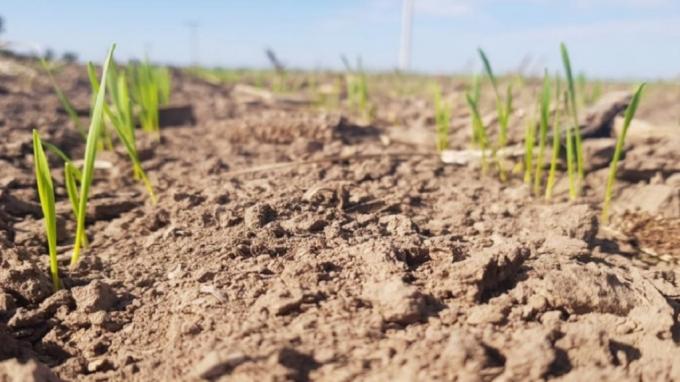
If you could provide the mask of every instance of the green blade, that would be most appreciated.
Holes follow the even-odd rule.
[[[71,259],[71,267],[75,266],[79,260],[81,245],[81,238],[85,233],[85,221],[89,191],[94,173],[94,163],[96,158],[97,148],[97,143],[103,124],[103,118],[106,84],[104,81],[99,88],[97,94],[92,112],[92,118],[87,138],[80,191],[78,213],[76,238]],[[109,50],[103,67],[102,78],[106,78],[108,70],[116,45],[114,43]]]
[[[485,71],[490,79],[491,81],[497,98],[501,98],[499,93],[496,79],[489,61],[484,51],[480,48],[478,48],[478,52],[480,56],[484,66]]]
[[[604,201],[601,218],[602,222],[606,224],[609,218],[609,205],[611,200],[612,192],[616,177],[618,166],[625,142],[626,135],[637,109],[646,84],[642,83],[638,88],[625,112],[624,123],[622,131],[617,140],[614,153],[610,165],[610,170],[605,191]]]
[[[61,282],[59,277],[56,247],[57,241],[56,216],[54,190],[49,165],[43,147],[42,142],[37,131],[33,129],[33,146],[34,152],[35,172],[39,197],[44,218],[44,226],[47,238],[50,262],[50,271],[55,291],[61,288]]]

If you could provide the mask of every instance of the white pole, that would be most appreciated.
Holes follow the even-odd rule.
[[[399,59],[399,66],[400,70],[405,71],[410,70],[411,50],[412,18],[413,10],[413,0],[403,0],[401,33],[401,39]]]

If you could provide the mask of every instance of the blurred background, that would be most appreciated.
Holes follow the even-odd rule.
[[[545,67],[553,71],[560,68],[559,44],[562,40],[569,46],[576,71],[586,73],[589,77],[609,80],[670,79],[680,76],[680,0],[377,0],[268,0],[120,1],[110,2],[74,1],[5,0],[0,8],[2,23],[0,43],[7,49],[56,57],[68,56],[83,61],[101,61],[111,41],[118,43],[117,57],[121,60],[148,57],[154,62],[184,66],[269,68],[271,64],[264,51],[270,48],[287,68],[312,70],[343,69],[341,54],[353,61],[359,57],[368,71],[391,71],[397,68],[429,74],[467,73],[480,70],[476,49],[482,46],[498,72],[521,72],[528,75],[540,75]]]

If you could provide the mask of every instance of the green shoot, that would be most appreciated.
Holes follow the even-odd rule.
[[[35,172],[39,197],[44,217],[44,226],[47,238],[50,262],[50,271],[55,292],[61,288],[61,282],[59,276],[56,247],[57,241],[57,229],[54,190],[49,166],[38,131],[33,130],[33,146],[34,152]]]
[[[370,120],[371,115],[368,90],[367,78],[362,68],[361,62],[357,64],[358,72],[351,71],[351,67],[347,67],[346,79],[347,93],[349,106],[354,109],[364,120]]]
[[[569,109],[573,125],[571,129],[567,128],[567,136],[571,135],[574,140],[575,148],[576,164],[578,176],[578,184],[576,190],[576,194],[580,193],[584,176],[584,161],[580,129],[576,99],[576,91],[574,79],[571,66],[571,63],[566,45],[561,42],[561,54],[567,80],[569,99]]]
[[[131,104],[125,71],[111,70],[106,80],[109,85],[110,93],[112,100],[112,108],[104,104],[104,112],[106,116],[112,123],[118,137],[124,146],[132,163],[134,178],[141,180],[149,195],[154,205],[158,202],[151,183],[141,165],[136,146],[135,131]],[[100,86],[99,82],[95,77],[93,81],[96,88]]]
[[[77,220],[78,198],[78,189],[77,182],[80,182],[82,178],[82,174],[78,168],[73,163],[69,157],[61,150],[56,146],[48,142],[44,141],[42,143],[43,147],[47,149],[64,161],[64,178],[66,191],[73,210],[74,216]],[[86,235],[83,235],[82,240],[85,246],[87,246],[87,239]]]
[[[488,139],[483,121],[480,113],[478,104],[480,95],[479,90],[479,81],[477,75],[473,79],[473,85],[471,90],[466,93],[466,100],[471,113],[472,137],[473,145],[478,146],[481,152],[482,169],[482,173],[485,174],[487,170],[486,156],[486,152],[488,145]]]
[[[534,184],[534,194],[537,195],[539,194],[543,177],[543,173],[547,136],[549,124],[550,102],[551,96],[550,79],[546,68],[544,76],[543,87],[541,95],[540,112],[539,143],[538,141],[539,150],[535,165]]]
[[[71,267],[75,267],[79,259],[82,242],[82,238],[85,233],[85,221],[89,191],[94,173],[94,163],[96,158],[98,139],[100,135],[103,124],[103,118],[105,99],[106,82],[104,81],[99,88],[95,101],[90,125],[86,143],[85,153],[79,199],[78,200],[78,207],[76,235],[75,242],[71,259]],[[103,66],[102,78],[106,78],[115,47],[114,43],[109,50],[108,54]]]
[[[67,114],[79,133],[84,139],[86,136],[86,132],[75,109],[73,105],[66,96],[61,90],[57,84],[54,78],[47,62],[41,57],[41,64],[46,72],[54,90],[59,100]]]
[[[46,148],[55,155],[61,159],[66,163],[67,162],[71,162],[71,159],[60,149],[56,146],[46,141],[42,142],[44,148]],[[80,179],[80,175],[78,175],[78,179]]]
[[[448,140],[450,124],[450,111],[448,105],[443,101],[442,96],[441,88],[435,85],[434,92],[435,119],[436,129],[436,148],[439,153],[447,149],[449,145]]]
[[[142,130],[151,133],[159,134],[159,106],[160,100],[163,96],[159,93],[159,84],[157,80],[157,75],[154,75],[154,68],[147,62],[132,68],[131,76],[132,82],[132,89],[131,94],[136,104],[140,105],[139,117]]]
[[[531,184],[533,167],[533,163],[535,140],[535,122],[533,118],[534,117],[530,117],[525,129],[524,144],[524,180],[525,184]]]
[[[613,187],[615,182],[618,166],[622,153],[626,135],[629,127],[638,107],[641,96],[645,86],[644,82],[638,88],[625,112],[624,123],[622,131],[617,140],[614,153],[610,165],[610,169],[605,191],[604,200],[602,211],[601,220],[604,224],[608,223],[609,217],[609,207],[611,199]]]
[[[91,119],[94,111],[97,96],[99,89],[99,82],[97,78],[96,70],[93,64],[90,61],[87,65],[87,70],[88,76],[92,91],[92,94],[90,115]],[[102,149],[113,150],[113,143],[110,135],[107,128],[106,124],[103,124],[101,131],[101,140],[98,148]],[[106,104],[104,107],[106,108]]]
[[[575,164],[576,159],[574,153],[574,145],[573,130],[571,126],[567,126],[565,133],[566,146],[567,168],[569,183],[569,196],[572,201],[576,199],[578,194],[576,183],[576,162]],[[568,96],[565,92],[564,102],[567,109],[568,107]]]
[[[507,87],[505,100],[502,99],[498,86],[498,82],[494,74],[488,58],[483,50],[479,47],[478,52],[483,63],[484,69],[492,84],[496,100],[497,117],[499,126],[499,131],[498,140],[494,152],[494,156],[496,156],[496,151],[502,149],[507,145],[507,141],[509,118],[512,111],[512,86],[511,84]],[[506,175],[499,158],[496,158],[498,164],[501,180],[506,180]]]
[[[545,196],[546,200],[550,200],[552,197],[554,187],[556,179],[556,170],[561,146],[560,142],[561,134],[560,126],[561,122],[561,109],[559,107],[559,93],[560,83],[558,78],[556,87],[558,88],[556,99],[556,109],[553,116],[552,143],[552,152],[549,172],[546,187],[546,191]]]
[[[496,77],[495,77],[491,67],[490,62],[487,57],[484,51],[480,48],[478,48],[478,52],[483,63],[485,71],[491,82],[495,93],[496,94],[496,98],[500,98],[500,95],[498,89]]]
[[[480,96],[480,83],[478,75],[473,75],[472,82],[471,86],[466,93],[466,99],[468,106],[470,109],[471,120],[472,134],[472,146],[480,146],[482,142],[481,141],[480,130],[478,125],[480,125],[476,123],[476,116],[479,115],[478,108],[478,104]]]
[[[168,105],[170,101],[171,87],[171,75],[169,69],[166,67],[158,67],[155,71],[155,75],[156,81],[158,85],[159,95],[159,103],[164,106]]]
[[[82,178],[80,172],[71,161],[66,161],[64,165],[64,180],[68,198],[70,202],[74,216],[77,222],[78,216],[78,212],[79,200],[77,180]],[[87,236],[83,230],[81,240],[83,247],[88,247],[88,241]]]

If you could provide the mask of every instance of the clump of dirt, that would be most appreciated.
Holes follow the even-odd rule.
[[[286,107],[242,101],[236,94],[177,73],[173,102],[191,102],[196,112],[196,124],[163,129],[161,144],[139,138],[145,166],[158,191],[159,203],[153,207],[132,178],[124,153],[107,153],[112,170],[97,173],[87,231],[91,241],[77,270],[63,273],[66,289],[52,293],[38,203],[33,187],[30,130],[37,127],[48,141],[63,144],[71,128],[64,115],[55,113],[58,103],[39,77],[31,86],[32,98],[16,92],[12,77],[0,99],[0,115],[22,116],[0,127],[0,292],[0,379],[15,380],[254,380],[544,380],[680,380],[680,272],[668,261],[649,262],[640,256],[642,247],[673,257],[674,218],[658,214],[642,220],[623,217],[633,226],[613,228],[598,225],[600,190],[588,188],[582,201],[570,202],[562,191],[551,204],[534,197],[518,178],[503,183],[492,177],[481,177],[476,167],[443,165],[435,155],[402,155],[420,148],[379,138],[398,134],[400,126],[354,124],[344,111],[329,113],[306,106]],[[61,180],[57,176],[58,212],[63,231],[59,244],[61,270],[67,270],[72,219]],[[377,108],[391,111],[407,125],[432,119],[426,102],[398,113],[402,100],[382,95]],[[301,159],[297,164],[249,172],[243,169]],[[663,172],[663,184],[678,190],[679,185]],[[77,100],[85,89],[65,86]],[[463,136],[468,127],[461,125],[451,134]],[[639,184],[620,182],[622,192]],[[594,168],[588,178],[595,183],[600,173]],[[65,148],[80,154],[80,145]]]

